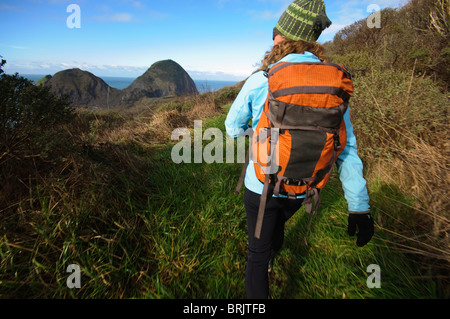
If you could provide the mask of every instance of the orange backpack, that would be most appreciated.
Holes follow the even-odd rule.
[[[334,164],[346,145],[346,128],[343,116],[347,110],[349,100],[353,92],[353,84],[351,74],[341,65],[329,63],[293,63],[283,62],[275,65],[265,74],[268,78],[269,88],[268,98],[253,136],[250,155],[254,163],[257,178],[265,185],[260,204],[255,234],[256,239],[260,237],[265,207],[268,198],[273,195],[278,196],[282,194],[295,200],[299,195],[305,195],[306,212],[316,215],[320,202],[319,192],[326,184],[331,174]],[[242,187],[243,173],[237,191]]]

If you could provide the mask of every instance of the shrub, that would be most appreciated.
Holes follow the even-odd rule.
[[[240,92],[240,88],[239,87],[235,87],[231,86],[233,87],[228,87],[224,88],[218,92],[218,94],[215,98],[215,104],[219,106],[220,106],[224,105],[228,103],[232,103],[239,93]]]
[[[0,173],[2,180],[0,187],[0,210],[20,196],[31,187],[31,180],[46,174],[49,167],[65,155],[61,150],[69,146],[66,138],[62,137],[64,131],[63,124],[70,122],[73,118],[73,111],[66,99],[57,98],[45,87],[37,87],[30,81],[18,75],[7,75],[1,72],[0,79]],[[6,62],[2,60],[1,67]]]
[[[449,0],[411,0],[400,9],[392,9],[388,8],[381,11],[381,28],[368,28],[365,18],[337,32],[333,41],[325,44],[329,56],[344,56],[350,54],[357,54],[370,55],[377,60],[380,67],[402,71],[409,70],[412,65],[416,64],[415,70],[417,74],[431,75],[440,80],[442,88],[448,88],[449,80],[449,71],[450,61],[447,56],[449,31],[448,23],[449,19]],[[370,64],[363,67],[369,68]]]
[[[358,141],[360,155],[365,163],[366,174],[371,190],[374,209],[380,211],[378,223],[381,228],[400,238],[402,250],[438,260],[450,261],[448,250],[449,211],[448,190],[450,188],[448,174],[448,115],[450,104],[449,97],[444,93],[428,78],[414,76],[412,72],[403,72],[392,70],[372,70],[367,76],[355,78],[355,93],[351,103],[352,120]],[[407,202],[400,198],[393,201],[395,189],[409,198]],[[393,216],[395,224],[385,222],[386,216]],[[399,213],[406,210],[408,214]]]
[[[30,81],[16,74],[12,75],[0,74],[0,164],[14,158],[19,159],[25,156],[32,156],[37,154],[32,149],[41,150],[46,149],[47,138],[51,139],[52,134],[58,125],[69,122],[73,117],[73,113],[71,108],[67,99],[59,99],[49,92],[49,88],[36,86]]]

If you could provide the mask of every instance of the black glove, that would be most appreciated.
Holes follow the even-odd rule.
[[[348,233],[350,236],[354,236],[356,231],[356,227],[358,226],[357,241],[357,246],[362,247],[368,243],[371,239],[374,234],[374,222],[372,217],[370,213],[365,214],[349,214],[348,219]]]

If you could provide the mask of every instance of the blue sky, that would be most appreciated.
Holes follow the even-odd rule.
[[[53,74],[61,70],[76,67],[89,71],[98,76],[114,76],[135,77],[140,75],[155,62],[166,59],[172,59],[181,65],[195,79],[218,80],[242,80],[250,74],[272,44],[272,30],[281,15],[293,0],[146,0],[0,0],[0,55],[8,61],[5,68],[6,73],[37,74]],[[405,4],[408,0],[325,0],[328,15],[333,22],[332,26],[323,33],[318,42],[330,41],[338,30],[368,16],[367,8],[371,4],[376,4],[382,9],[386,7],[396,8]],[[79,5],[81,28],[68,28],[67,19],[73,12],[67,12],[67,7],[71,4]]]

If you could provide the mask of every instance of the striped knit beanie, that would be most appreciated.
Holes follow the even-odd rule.
[[[290,4],[286,11],[283,13],[274,30],[274,38],[276,34],[280,34],[285,37],[295,41],[303,40],[309,42],[317,41],[323,30],[329,27],[332,23],[327,16],[325,10],[325,4],[323,0],[297,0]]]

